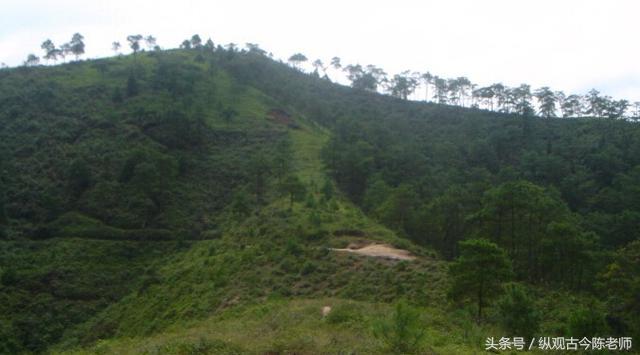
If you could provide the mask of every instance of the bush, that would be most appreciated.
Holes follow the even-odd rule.
[[[534,337],[539,330],[540,324],[540,317],[535,307],[533,299],[529,296],[526,287],[517,283],[510,283],[505,286],[505,293],[498,301],[499,318],[504,328],[513,336],[521,336],[529,338]]]
[[[245,353],[245,351],[233,344],[220,340],[210,340],[200,339],[193,342],[179,341],[172,342],[156,348],[148,352],[150,354],[173,354],[177,355],[188,354],[196,355],[215,354],[223,354],[228,355]]]
[[[569,336],[580,338],[585,337],[591,338],[592,337],[601,337],[606,335],[608,331],[605,319],[605,312],[594,302],[587,306],[581,306],[572,312],[569,318]]]
[[[13,269],[4,269],[6,270],[1,270],[0,283],[1,284],[5,286],[11,286],[15,285],[18,281],[18,277],[17,272]]]
[[[395,310],[390,318],[381,319],[374,323],[373,335],[384,343],[385,347],[392,353],[415,353],[419,351],[421,342],[424,335],[424,330],[420,321],[420,316],[419,311],[409,305],[406,301],[402,300],[395,305]]]
[[[314,263],[310,261],[306,261],[303,265],[300,272],[302,276],[307,275],[313,273],[317,268],[318,267]]]
[[[326,322],[330,324],[344,324],[348,323],[357,324],[361,324],[363,316],[361,308],[356,304],[350,303],[345,304],[340,304],[335,306],[329,313],[326,318]]]

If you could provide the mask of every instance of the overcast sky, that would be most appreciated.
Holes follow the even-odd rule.
[[[526,82],[535,88],[544,85],[570,93],[584,93],[593,87],[612,97],[640,101],[640,0],[534,0],[348,1],[228,1],[182,0],[178,1],[126,0],[91,1],[83,0],[3,0],[0,9],[0,61],[12,66],[20,64],[30,52],[41,55],[40,44],[49,37],[58,45],[69,40],[75,31],[85,35],[87,57],[111,56],[111,43],[117,39],[124,44],[127,34],[151,34],[158,38],[158,44],[165,48],[177,47],[182,40],[197,32],[205,39],[210,36],[215,43],[256,43],[280,58],[286,58],[295,52],[301,52],[311,59],[322,58],[325,62],[335,55],[341,57],[344,63],[376,64],[391,74],[405,70],[427,71],[443,77],[466,76],[479,85],[501,82],[513,86]]]

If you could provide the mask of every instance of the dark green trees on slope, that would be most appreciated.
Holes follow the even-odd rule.
[[[503,283],[511,279],[512,275],[511,263],[505,252],[495,244],[487,240],[481,239],[470,239],[460,243],[460,257],[450,266],[450,273],[452,277],[452,287],[450,291],[452,297],[457,300],[471,298],[477,307],[477,319],[481,320],[483,316],[483,310],[499,293]]]

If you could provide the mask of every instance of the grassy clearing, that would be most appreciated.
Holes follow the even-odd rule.
[[[143,338],[128,338],[101,341],[91,348],[64,352],[62,354],[193,354],[263,354],[267,353],[298,354],[316,354],[320,353],[339,354],[357,353],[362,354],[388,354],[383,344],[373,335],[372,326],[376,322],[386,318],[392,311],[392,304],[361,302],[336,298],[321,298],[317,299],[273,300],[261,304],[230,309],[206,320],[191,324],[187,327],[177,326],[159,334]],[[474,326],[464,327],[461,322],[451,321],[441,309],[421,307],[419,324],[425,331],[425,336],[419,345],[419,353],[458,354],[481,353],[483,343],[480,335],[489,329]],[[326,318],[322,316],[321,309],[325,306],[329,306],[333,309]]]

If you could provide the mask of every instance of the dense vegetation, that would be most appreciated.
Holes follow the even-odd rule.
[[[638,293],[640,216],[640,127],[629,121],[607,118],[545,118],[411,101],[336,84],[277,62],[254,45],[247,51],[217,48],[194,37],[178,50],[142,52],[138,44],[142,36],[129,39],[135,54],[49,67],[33,66],[0,70],[0,300],[0,353],[62,351],[82,347],[98,352],[185,352],[306,351],[411,352],[428,349],[445,353],[477,352],[487,336],[513,335],[640,336]],[[388,243],[414,252],[418,260],[398,262],[333,253],[328,247],[343,247],[364,238]],[[325,303],[336,305],[327,319],[320,319],[319,307]],[[247,334],[229,334],[243,324]],[[180,329],[193,327],[188,336]]]

